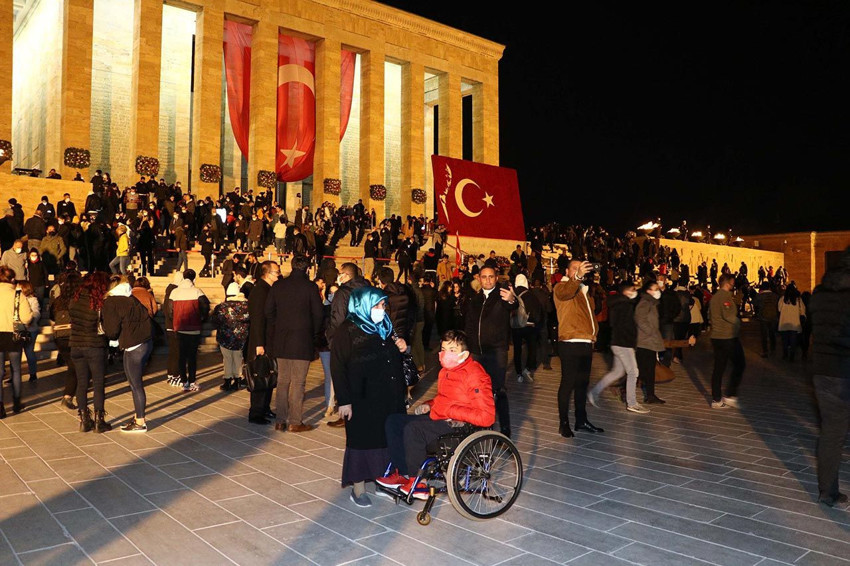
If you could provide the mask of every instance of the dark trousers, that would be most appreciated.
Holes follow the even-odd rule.
[[[834,500],[839,494],[839,469],[842,457],[842,450],[850,425],[850,379],[844,378],[815,375],[813,379],[821,420],[821,428],[817,446],[817,465],[818,485],[821,498]]]
[[[575,393],[575,425],[579,426],[587,422],[586,405],[587,390],[589,383],[591,369],[593,348],[592,343],[576,342],[566,342],[560,341],[558,345],[558,352],[561,363],[561,380],[558,392],[558,401],[559,421],[563,424],[569,424],[569,407],[570,399]]]
[[[75,396],[77,388],[77,377],[75,364],[71,358],[71,351],[69,343],[70,337],[63,338],[54,338],[59,353],[65,361],[67,366],[63,396]]]
[[[524,368],[534,373],[537,366],[537,358],[536,354],[537,344],[537,336],[535,327],[530,326],[520,329],[511,329],[514,352],[514,364],[517,375],[521,374]],[[526,344],[526,362],[523,366],[523,343]]]
[[[491,379],[492,389],[494,394],[496,411],[500,425],[500,431],[509,436],[510,430],[510,417],[508,400],[506,388],[505,378],[507,366],[507,348],[497,348],[493,349],[485,348],[482,355],[473,354],[473,358],[480,363]]]
[[[712,344],[714,351],[714,367],[712,375],[712,397],[714,401],[721,401],[722,397],[721,393],[723,376],[728,362],[732,362],[732,369],[726,395],[728,397],[736,397],[745,367],[745,357],[740,338],[732,338],[730,339],[712,339]]]
[[[180,376],[180,368],[179,363],[180,357],[180,345],[177,332],[170,330],[166,331],[168,349],[167,370],[168,377]]]
[[[674,323],[674,340],[686,340],[688,337],[689,327],[689,323],[683,322]],[[673,349],[673,356],[681,361],[683,360],[683,349],[679,347]]]
[[[71,349],[71,360],[75,365],[77,377],[77,386],[76,393],[78,409],[83,409],[87,408],[87,392],[90,382],[93,392],[93,404],[96,411],[104,411],[105,401],[105,388],[106,348],[98,347],[76,347]]]
[[[761,337],[762,352],[765,354],[775,351],[777,339],[777,325],[776,321],[767,321],[761,320],[759,321]]]
[[[132,394],[135,416],[141,419],[145,419],[146,396],[143,384],[143,380],[144,368],[153,349],[153,345],[152,340],[148,340],[134,349],[129,351],[125,351],[123,357],[123,363],[124,369]]]
[[[644,387],[645,393],[645,397],[649,398],[655,396],[655,376],[657,357],[657,352],[643,348],[636,348],[635,355],[639,373],[639,377]]]
[[[671,323],[669,324],[664,324],[660,325],[660,329],[663,340],[675,340],[675,325]],[[672,363],[672,359],[674,355],[673,350],[668,348],[663,353],[660,359],[661,363],[667,367],[670,367]]]
[[[797,344],[798,333],[794,330],[789,331],[780,331],[782,341],[783,355],[783,359],[788,358],[793,361]]]
[[[179,344],[179,355],[178,360],[179,374],[183,382],[193,383],[196,381],[197,361],[197,355],[201,336],[198,334],[188,334],[177,332]]]
[[[153,276],[154,272],[154,255],[153,250],[139,250],[139,254],[141,266],[142,274],[144,276]]]
[[[429,415],[410,415],[401,413],[389,415],[385,424],[385,430],[390,460],[402,475],[408,476],[416,473],[427,456],[427,445],[442,435],[451,432],[453,428],[444,420],[432,420]]]
[[[429,318],[426,316],[423,327],[422,332],[422,342],[425,349],[430,349],[430,344],[431,336],[435,321],[434,318]]]

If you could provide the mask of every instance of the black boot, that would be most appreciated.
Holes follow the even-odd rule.
[[[13,397],[13,412],[16,414],[20,413],[25,407],[21,402],[21,401],[20,397]]]
[[[87,432],[91,431],[94,426],[91,410],[87,408],[79,408],[78,412],[80,420],[80,432]]]
[[[0,404],[0,419],[5,419],[7,415],[6,414],[5,406],[1,403]]]
[[[105,410],[99,410],[95,411],[95,415],[94,426],[95,432],[100,433],[110,431],[112,427],[105,419],[106,414]]]
[[[221,385],[219,389],[223,391],[227,391],[231,390],[231,385],[233,380],[230,378],[225,378],[222,385]]]

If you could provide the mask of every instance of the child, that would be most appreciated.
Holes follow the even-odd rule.
[[[495,407],[490,378],[481,365],[472,359],[467,348],[466,334],[462,331],[450,330],[443,334],[439,357],[442,368],[439,374],[437,396],[416,407],[414,415],[394,414],[388,417],[385,427],[390,457],[397,470],[391,475],[376,479],[377,483],[386,488],[399,490],[406,495],[413,489],[416,472],[427,455],[427,445],[442,435],[468,423],[480,427],[491,427],[495,420]],[[427,488],[421,481],[414,491],[414,497],[418,499],[428,499]]]

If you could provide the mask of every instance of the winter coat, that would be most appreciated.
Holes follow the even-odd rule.
[[[813,374],[850,379],[850,260],[846,253],[842,258],[838,268],[827,272],[824,276],[821,284],[816,287],[809,302],[809,317],[812,327],[812,338]]]
[[[248,338],[250,321],[249,314],[248,301],[243,298],[231,298],[218,304],[215,308],[210,318],[211,324],[217,329],[216,342],[222,347],[229,350],[242,350]]]
[[[383,289],[388,298],[387,311],[397,335],[406,341],[410,342],[415,323],[415,306],[414,301],[411,301],[411,297],[407,287],[399,282],[392,282]]]
[[[713,296],[709,304],[709,318],[711,326],[711,339],[729,339],[739,337],[741,322],[738,316],[738,307],[731,292],[720,289]]]
[[[637,328],[635,318],[635,311],[638,301],[635,299],[631,299],[619,293],[608,298],[607,302],[608,306],[609,324],[612,332],[611,337],[611,345],[620,347],[633,348],[637,347]]]
[[[12,333],[14,330],[14,313],[15,307],[16,285],[9,283],[0,283],[0,351],[6,352],[13,351],[20,351],[20,349],[13,346],[11,342]],[[33,321],[33,313],[29,303],[21,292],[19,296],[18,316],[21,323],[28,325]]]
[[[490,292],[489,297],[485,296],[484,290],[480,291],[471,298],[464,313],[465,327],[468,342],[469,350],[476,354],[483,354],[484,350],[507,349],[511,341],[510,322],[511,313],[518,308],[518,301],[509,303],[501,298],[499,288],[497,287]]]
[[[798,333],[802,332],[801,316],[806,316],[806,310],[801,298],[797,296],[796,304],[787,303],[781,298],[778,303],[779,318],[778,327],[778,331],[793,331]]]
[[[456,367],[451,369],[441,368],[439,373],[436,397],[426,402],[430,407],[430,416],[432,420],[450,419],[464,422],[481,427],[490,427],[495,421],[495,407],[491,379],[482,366],[470,356]]]
[[[663,339],[660,330],[660,321],[658,312],[660,300],[656,299],[647,293],[643,291],[635,309],[635,321],[637,329],[637,347],[657,352],[665,351]]]
[[[580,340],[589,340],[595,342],[599,328],[595,315],[595,304],[593,299],[589,294],[589,289],[578,280],[564,278],[554,287],[553,294],[558,320],[558,337],[559,341]]]
[[[8,267],[14,271],[16,280],[22,281],[27,280],[26,271],[26,266],[28,254],[23,251],[23,247],[21,253],[16,253],[13,248],[11,248],[4,251],[0,257],[0,265]]]
[[[174,331],[189,334],[200,334],[202,322],[208,317],[210,306],[209,300],[199,288],[195,287],[192,281],[182,280],[164,302],[163,308],[166,319],[171,321],[171,327]]]
[[[106,337],[112,340],[118,340],[119,347],[124,350],[141,344],[152,339],[152,322],[147,310],[134,296],[109,295],[104,301],[102,311],[102,327]]]
[[[321,296],[318,288],[303,271],[294,270],[288,277],[279,279],[273,284],[265,305],[265,315],[268,335],[270,340],[267,348],[271,357],[295,360],[313,361],[315,352],[315,337],[322,328],[323,310]]]

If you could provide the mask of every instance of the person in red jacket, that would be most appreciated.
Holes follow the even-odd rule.
[[[491,427],[495,421],[495,406],[490,377],[479,363],[473,360],[467,347],[466,334],[458,330],[449,330],[443,334],[439,357],[442,368],[439,373],[437,396],[417,406],[414,415],[394,414],[388,417],[385,427],[390,457],[397,470],[391,475],[376,479],[377,483],[386,488],[397,489],[408,495],[413,488],[414,498],[427,499],[428,491],[423,481],[414,489],[415,473],[427,455],[427,445],[442,435],[468,423],[480,427]]]

